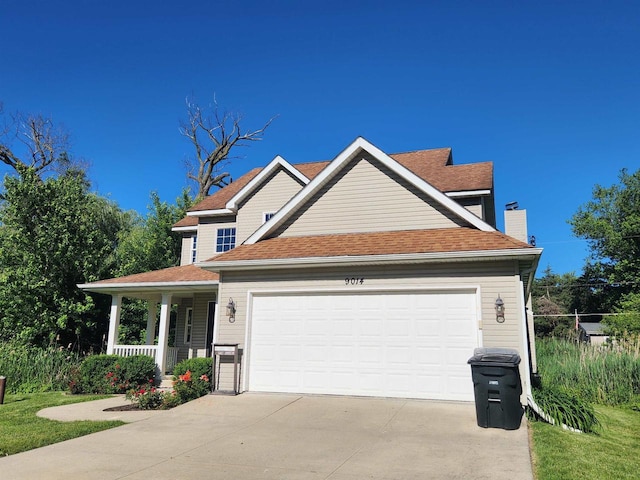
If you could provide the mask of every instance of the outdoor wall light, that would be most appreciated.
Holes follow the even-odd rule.
[[[498,297],[495,301],[496,319],[497,323],[502,323],[505,321],[504,308],[504,302],[501,298],[499,294]]]
[[[236,305],[232,298],[229,298],[229,301],[226,307],[226,314],[228,318],[230,323],[232,323],[235,321]]]

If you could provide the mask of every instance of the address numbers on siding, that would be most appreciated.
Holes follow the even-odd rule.
[[[360,285],[364,284],[364,278],[362,277],[348,277],[344,279],[345,285],[345,286],[352,285]]]

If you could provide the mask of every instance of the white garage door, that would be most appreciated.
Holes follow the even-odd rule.
[[[250,391],[376,396],[460,400],[473,400],[473,386],[469,367],[466,362],[478,345],[476,295],[472,292],[386,293],[375,292],[360,294],[310,294],[254,296],[250,328],[249,387]]]

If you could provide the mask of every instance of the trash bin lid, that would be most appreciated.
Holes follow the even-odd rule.
[[[519,365],[521,358],[517,350],[508,348],[494,347],[487,347],[485,348],[478,348],[474,349],[474,355],[468,360],[468,364],[475,365],[484,365],[503,366],[510,367]]]

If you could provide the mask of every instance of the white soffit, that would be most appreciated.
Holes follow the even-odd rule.
[[[249,237],[243,244],[253,244],[260,240],[274,231],[286,221],[295,211],[318,191],[332,178],[336,175],[358,154],[362,151],[366,151],[388,168],[411,184],[470,224],[483,231],[497,231],[491,226],[436,188],[412,172],[362,137],[358,137],[336,157],[332,160],[330,164],[289,201],[270,221],[266,223]]]
[[[309,179],[300,172],[283,158],[278,155],[265,167],[252,180],[227,202],[226,208],[233,211],[236,211],[241,201],[245,198],[256,188],[263,183],[265,179],[279,168],[284,168],[304,185],[309,184]]]
[[[453,198],[468,197],[473,197],[490,195],[491,191],[492,190],[486,189],[482,190],[478,190],[460,191],[446,192],[445,194],[449,197]]]

